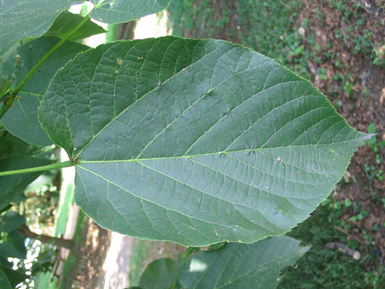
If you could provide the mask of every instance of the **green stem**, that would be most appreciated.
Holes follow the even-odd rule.
[[[90,17],[87,15],[74,29],[63,38],[46,54],[42,57],[39,61],[28,73],[24,78],[11,93],[7,95],[6,99],[4,100],[2,108],[0,110],[0,118],[4,117],[3,116],[12,106],[16,99],[17,94],[18,94],[27,81],[44,62],[55,52],[67,41],[83,26],[89,21]]]
[[[37,167],[23,169],[17,170],[8,171],[0,172],[0,177],[3,176],[4,176],[29,173],[36,172],[51,170],[61,169],[62,168],[74,166],[74,164],[69,161],[65,162],[59,163],[57,163],[49,165]]]

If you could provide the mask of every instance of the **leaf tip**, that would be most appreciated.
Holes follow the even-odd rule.
[[[365,133],[367,134],[363,134],[361,137],[362,140],[365,141],[366,141],[370,139],[376,135],[375,133]]]

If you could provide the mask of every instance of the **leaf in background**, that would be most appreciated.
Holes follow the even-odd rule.
[[[0,269],[3,270],[3,271],[7,277],[13,289],[14,288],[20,283],[25,281],[24,280],[27,278],[27,275],[19,271],[15,270],[12,269],[8,267],[0,266]],[[0,284],[3,284],[1,282],[0,280]],[[2,286],[1,288],[3,288]]]
[[[0,243],[0,255],[6,257],[11,257],[21,259],[25,259],[27,253],[26,248],[24,243],[24,239],[18,232],[14,231],[7,235],[7,241]]]
[[[65,148],[71,158],[77,158],[79,162],[76,168],[76,201],[88,215],[103,227],[122,233],[153,240],[169,240],[187,246],[202,246],[226,241],[253,242],[269,236],[282,235],[307,217],[329,193],[343,174],[354,152],[367,136],[352,129],[316,88],[270,59],[237,45],[222,41],[184,39],[173,37],[119,42],[103,45],[79,55],[56,74],[45,95],[39,113],[40,122],[55,143]]]
[[[195,288],[207,288],[214,289],[218,288],[239,289],[267,289],[276,288],[281,280],[280,271],[284,268],[294,264],[300,257],[306,253],[309,247],[300,247],[299,241],[285,236],[271,238],[265,239],[254,244],[239,244],[231,243],[218,250],[198,253],[192,257],[190,262],[184,265],[181,270],[179,278],[182,288],[190,289]]]
[[[49,30],[55,19],[59,14],[68,9],[74,4],[87,2],[83,0],[57,0],[53,1],[47,0],[2,0],[0,3],[0,57],[12,48],[17,47],[17,42],[24,39],[39,37]],[[128,1],[110,0],[92,0],[93,5],[97,5],[91,15],[93,19],[108,23],[122,23],[139,18],[146,15],[158,12],[166,8],[171,0],[132,0]]]
[[[1,121],[6,129],[12,134],[29,143],[40,146],[47,146],[53,143],[42,128],[37,118],[38,108],[40,101],[56,71],[67,63],[71,59],[81,52],[88,49],[90,47],[72,42],[67,42],[62,46],[49,59],[42,64],[38,71],[26,82],[15,103],[11,108],[4,116]],[[0,66],[0,70],[3,74],[2,77],[10,82],[13,88],[23,80],[23,79],[32,68],[59,40],[57,37],[42,37],[19,47],[13,54],[4,59]]]
[[[57,0],[53,1],[47,0],[2,0],[0,3],[0,56],[2,56],[19,41],[23,39],[42,36],[47,31],[54,21],[57,16],[63,11],[68,9],[72,4],[80,2],[76,0]]]
[[[10,86],[8,82],[0,77],[0,100],[4,100],[2,98],[7,91],[9,90]]]
[[[47,158],[39,157],[39,153],[41,152],[41,148],[30,145],[12,136],[8,136],[0,138],[0,171],[5,171],[21,169],[51,164],[53,162]],[[0,177],[0,209],[8,206],[10,202],[14,201],[23,191],[25,187],[37,178],[42,172],[23,174]]]
[[[168,289],[170,288],[175,289],[180,287],[176,287],[175,283],[177,282],[177,278],[182,264],[181,260],[177,261],[166,258],[162,258],[154,261],[149,264],[141,276],[140,280],[139,287],[145,289]]]
[[[12,289],[10,282],[7,277],[7,276],[1,268],[0,269],[0,284],[2,285],[2,289]]]
[[[3,215],[2,220],[3,224],[1,228],[2,231],[8,233],[15,230],[25,223],[26,221],[25,217],[21,215],[14,211],[8,211]]]
[[[140,18],[140,17],[158,12],[165,9],[169,5],[170,0],[132,0],[128,1],[110,0],[106,0],[102,1],[98,0],[90,0],[95,6],[100,2],[102,2],[101,6],[94,9],[91,14],[91,17],[97,20],[102,22],[111,24],[118,23],[123,23]]]
[[[55,36],[61,38],[63,38],[77,26],[84,18],[80,15],[71,13],[67,11],[60,14],[51,27],[45,34],[44,36]],[[84,26],[68,39],[73,41],[85,38],[94,35],[107,32],[105,30],[94,22],[89,20]]]

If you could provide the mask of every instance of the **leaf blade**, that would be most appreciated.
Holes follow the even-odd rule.
[[[99,4],[100,0],[92,0],[92,2],[95,6],[95,8],[91,14],[92,18],[93,18],[99,21],[111,24],[123,23],[143,17],[143,16],[155,13],[165,9],[169,5],[170,0],[134,0],[128,1],[106,0]]]
[[[56,1],[36,0],[29,0],[25,1],[17,0],[5,0],[0,2],[0,44],[0,55],[3,55],[20,40],[32,37],[39,37],[47,31],[57,16],[61,12],[69,8],[71,4],[78,2],[74,0],[60,0]]]
[[[76,200],[83,209],[102,226],[123,233],[156,240],[170,240],[188,246],[203,246],[224,241],[253,242],[268,236],[281,235],[306,218],[327,195],[345,171],[351,157],[366,136],[348,126],[321,93],[310,84],[274,62],[245,48],[222,41],[208,40],[188,40],[172,37],[108,44],[82,54],[59,72],[45,95],[40,111],[40,121],[55,142],[65,148],[71,157],[78,159]],[[75,81],[85,75],[90,81]],[[71,87],[82,93],[82,97],[75,93]],[[79,100],[84,105],[75,108]]]
[[[47,146],[53,144],[41,126],[37,119],[38,109],[41,99],[48,87],[49,83],[56,71],[79,53],[88,49],[90,47],[73,42],[67,41],[58,49],[54,55],[41,65],[39,70],[35,73],[24,86],[22,90],[19,94],[14,104],[4,116],[1,121],[5,128],[11,133],[29,143],[40,146]],[[53,37],[41,37],[18,47],[14,52],[3,60],[0,66],[0,70],[3,74],[2,76],[10,83],[13,88],[22,81],[35,64],[59,42],[59,38]]]
[[[310,247],[300,247],[299,242],[286,236],[266,239],[250,245],[242,244],[228,244],[218,250],[207,252],[201,252],[191,258],[193,259],[181,269],[180,277],[180,281],[183,288],[268,288],[276,288],[282,278],[279,278],[280,271],[284,268],[295,263]]]

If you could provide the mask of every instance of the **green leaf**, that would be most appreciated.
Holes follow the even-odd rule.
[[[92,0],[91,2],[95,5],[95,9],[91,13],[91,17],[99,21],[110,24],[123,23],[140,18],[140,17],[158,12],[165,9],[169,5],[170,0],[132,0],[128,1],[110,0],[106,0],[102,1],[98,0]],[[101,4],[97,3],[101,2]]]
[[[17,47],[17,42],[24,39],[39,37],[49,30],[55,19],[62,12],[67,9],[73,4],[87,2],[83,0],[57,0],[53,1],[43,0],[4,0],[0,2],[0,57],[12,48]],[[122,23],[139,18],[146,15],[158,12],[166,8],[171,0],[132,0],[128,1],[110,0],[91,0],[95,7],[91,14],[92,18],[107,23]]]
[[[298,246],[300,242],[285,236],[269,238],[250,245],[242,244],[228,244],[222,248],[214,251],[202,252],[192,257],[191,261],[184,265],[180,273],[180,281],[182,288],[192,289],[193,288],[207,288],[214,289],[218,288],[245,289],[255,289],[259,288],[264,289],[276,288],[282,278],[280,276],[280,271],[284,268],[295,263],[310,248]]]
[[[13,288],[17,287],[15,286],[22,282],[27,278],[27,275],[19,271],[15,270],[12,269],[8,267],[0,266],[0,269],[3,270],[3,271],[7,277],[12,287]],[[1,281],[0,282],[0,284],[3,284]]]
[[[77,159],[76,174],[76,201],[88,215],[103,227],[122,233],[155,240],[170,240],[186,246],[201,246],[227,241],[253,242],[269,236],[282,235],[307,217],[330,192],[335,184],[342,176],[354,152],[367,136],[352,129],[322,94],[307,81],[295,75],[268,58],[237,45],[218,40],[191,40],[172,37],[110,43],[79,55],[56,74],[45,95],[39,111],[40,121],[54,143],[63,147],[72,159]]]
[[[10,282],[7,277],[7,276],[1,268],[0,269],[0,284],[2,285],[2,289],[12,289]]]
[[[14,231],[10,233],[9,232],[7,241],[5,242],[0,243],[0,255],[6,257],[12,257],[20,259],[25,259],[27,253],[26,248],[24,243],[24,239],[18,232]]]
[[[25,223],[26,221],[25,217],[21,215],[14,211],[7,211],[2,218],[2,220],[4,224],[1,228],[2,231],[8,233],[15,230]]]
[[[21,169],[51,164],[53,162],[46,158],[41,158],[37,155],[41,152],[41,148],[30,145],[12,136],[8,135],[9,136],[0,138],[0,171],[4,171]],[[0,177],[0,209],[5,207],[22,193],[25,187],[37,178],[42,172],[35,172],[37,173],[32,173]]]
[[[166,258],[156,260],[149,264],[141,276],[140,280],[139,287],[145,289],[167,289],[171,288],[174,289],[175,284],[182,264],[181,260],[177,261]]]
[[[5,80],[1,78],[0,77],[0,100],[4,100],[1,97],[3,97],[10,88],[10,87],[9,83]]]
[[[11,208],[12,208],[12,204],[10,204],[6,206],[0,210],[0,214],[4,212],[5,212]]]
[[[376,128],[374,124],[372,123],[371,122],[368,126],[368,133],[376,133]]]
[[[67,11],[65,11],[60,14],[51,27],[45,34],[44,36],[55,36],[60,38],[64,38],[69,33],[85,18],[77,14],[73,14]],[[92,21],[90,19],[84,26],[68,39],[73,41],[85,38],[94,35],[107,32],[104,29]]]
[[[11,47],[15,46],[17,42],[23,39],[42,36],[47,31],[54,21],[57,16],[64,10],[67,10],[72,4],[80,2],[75,0],[57,0],[53,1],[43,0],[2,0],[0,3],[0,56],[3,56]]]
[[[5,128],[12,134],[29,143],[40,146],[47,146],[53,143],[42,128],[37,118],[38,108],[40,101],[56,71],[63,66],[80,52],[88,49],[89,47],[73,42],[67,42],[57,50],[54,55],[44,62],[36,73],[27,81],[14,104],[1,120]],[[8,80],[14,88],[19,83],[20,83],[31,69],[59,40],[57,37],[42,37],[19,47],[13,54],[4,59],[0,66],[0,70],[3,74],[2,77]]]

